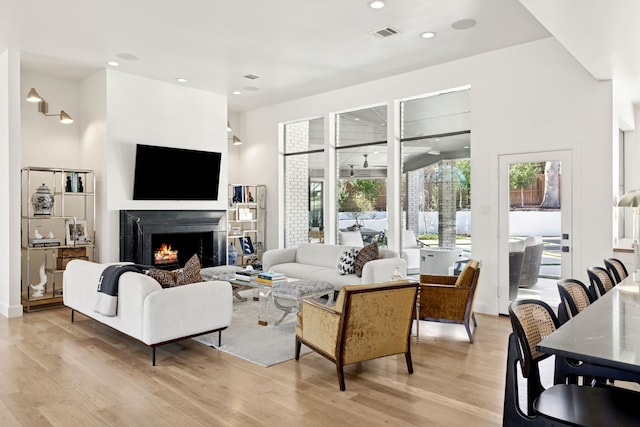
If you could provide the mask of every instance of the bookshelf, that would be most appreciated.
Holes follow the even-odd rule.
[[[229,184],[229,207],[227,211],[227,247],[233,244],[238,253],[238,259],[236,265],[248,265],[256,260],[260,260],[265,249],[266,225],[266,185],[259,185]]]

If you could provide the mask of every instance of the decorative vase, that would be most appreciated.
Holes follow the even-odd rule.
[[[53,194],[49,188],[44,183],[37,188],[36,192],[32,195],[31,200],[33,208],[34,215],[50,215],[53,208],[54,202],[54,198]]]
[[[238,260],[238,253],[233,243],[230,243],[229,247],[228,248],[228,264],[231,265],[236,265],[236,264]]]

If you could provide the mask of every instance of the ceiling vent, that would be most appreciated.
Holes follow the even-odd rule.
[[[253,74],[248,74],[242,77],[252,80],[255,80],[261,77]]]
[[[395,35],[399,33],[399,31],[390,26],[388,26],[371,32],[372,35],[379,38],[386,38]]]

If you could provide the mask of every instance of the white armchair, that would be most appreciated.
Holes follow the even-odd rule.
[[[418,274],[420,271],[420,247],[426,246],[418,240],[412,230],[403,230],[401,238],[402,240],[402,258],[407,262],[407,274]]]

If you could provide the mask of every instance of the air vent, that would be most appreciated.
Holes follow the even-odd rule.
[[[261,77],[253,74],[248,74],[242,77],[252,80],[255,80]]]
[[[390,26],[388,26],[371,32],[372,35],[379,38],[386,38],[395,35],[399,33],[399,31]]]

